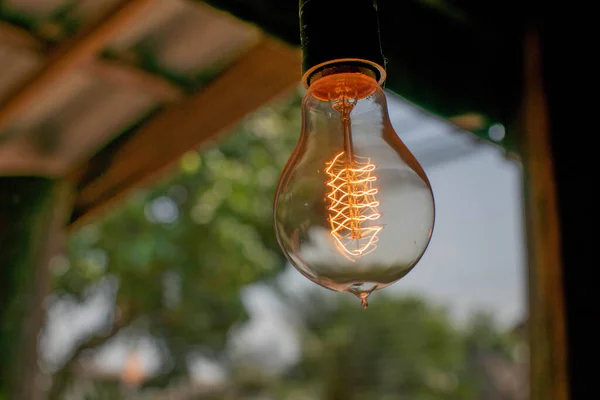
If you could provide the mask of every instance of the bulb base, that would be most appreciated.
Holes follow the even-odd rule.
[[[336,71],[336,72],[314,79],[310,88],[311,95],[316,99],[327,102],[332,101],[336,102],[345,97],[347,102],[354,103],[358,100],[368,97],[376,91],[379,86],[373,77],[373,73],[353,72],[344,72]],[[334,107],[340,113],[341,111]]]
[[[355,59],[337,59],[335,60],[330,60],[314,66],[308,70],[303,74],[302,81],[304,87],[307,88],[321,78],[335,74],[350,73],[357,73],[362,74],[374,79],[381,86],[386,78],[386,72],[384,68],[378,64],[367,60]]]
[[[314,74],[325,65],[333,62],[337,63],[342,59],[347,66],[357,62],[361,66],[371,70],[375,75],[375,80],[381,83],[385,80],[385,74],[381,74],[385,66],[385,60],[382,53],[376,0],[300,0],[299,5],[300,27],[302,54],[302,69],[304,77],[305,85],[309,85]]]

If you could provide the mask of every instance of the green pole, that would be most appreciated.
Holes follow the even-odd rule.
[[[48,266],[51,259],[62,243],[70,205],[68,185],[60,181],[36,177],[0,177],[0,400],[26,400],[39,398],[38,371],[38,338],[44,319],[43,301],[49,291],[50,283]]]

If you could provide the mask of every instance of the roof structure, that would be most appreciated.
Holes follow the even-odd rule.
[[[73,222],[118,198],[132,188],[155,176],[185,152],[202,144],[269,100],[300,84],[300,57],[297,1],[271,0],[126,0],[6,0],[0,4],[0,175],[69,176],[77,189]],[[403,1],[379,0],[380,29],[388,76],[385,88],[485,139],[489,139],[489,128],[500,123],[508,130],[501,143],[509,152],[516,149],[512,125],[520,99],[522,62],[520,24],[507,5],[486,6],[484,15],[473,1]]]
[[[53,0],[10,0],[2,3],[0,10],[0,175],[70,176],[77,188],[73,221],[120,196],[129,189],[156,175],[185,152],[196,147],[237,122],[248,113],[298,84],[300,67],[300,51],[266,35],[258,28],[204,4],[181,0],[77,1]]]
[[[499,123],[506,127],[507,135],[500,143],[508,152],[517,152],[518,110],[522,103],[524,54],[524,33],[530,29],[533,16],[539,13],[534,4],[512,1],[444,0],[377,0],[382,51],[386,61],[387,78],[385,88],[394,92],[411,102],[485,139],[489,139],[489,128]],[[298,6],[298,0],[205,0],[210,4],[255,25],[292,45],[300,45]],[[322,40],[351,40],[361,33],[361,26],[348,26],[348,36],[333,35]]]

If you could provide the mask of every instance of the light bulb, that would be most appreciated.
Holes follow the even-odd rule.
[[[341,72],[320,77],[309,86],[302,102],[302,131],[298,142],[280,178],[276,193],[274,206],[275,230],[280,245],[289,262],[306,277],[318,284],[335,291],[352,293],[361,298],[362,307],[367,308],[367,297],[372,291],[386,287],[406,275],[422,256],[430,240],[434,223],[434,199],[428,179],[415,158],[399,138],[390,123],[384,92],[375,79],[361,72]]]

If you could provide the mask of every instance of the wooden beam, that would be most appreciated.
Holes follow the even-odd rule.
[[[165,102],[172,102],[180,100],[183,96],[183,92],[181,88],[162,77],[139,69],[134,66],[119,62],[109,60],[97,59],[92,59],[86,63],[85,71],[104,81],[137,89],[141,92],[151,93],[159,99]],[[44,57],[46,57],[43,51],[44,46],[42,42],[26,30],[12,25],[0,20],[0,46],[4,46],[18,50],[23,50],[39,54]]]
[[[23,49],[36,52],[41,51],[43,47],[43,43],[26,30],[12,25],[4,21],[0,21],[0,45],[18,49]]]
[[[548,111],[543,79],[540,43],[536,32],[529,34],[525,41],[525,76],[521,152],[523,160],[525,183],[525,199],[528,245],[529,271],[529,324],[531,353],[531,388],[530,392],[532,400],[568,400],[565,302],[563,284],[561,245],[561,231],[557,198],[556,178],[550,141],[550,131]]]
[[[91,60],[85,64],[85,72],[89,73],[98,79],[118,85],[122,85],[136,89],[142,92],[150,93],[159,99],[165,102],[172,102],[180,100],[184,95],[182,89],[168,80],[158,75],[149,73],[133,66],[120,62],[105,60],[100,58]],[[2,21],[0,21],[0,46],[4,46],[12,49],[34,53],[46,58],[46,56],[43,51],[43,43],[36,38],[27,31]]]
[[[63,45],[48,59],[47,64],[40,73],[20,87],[8,100],[0,104],[0,131],[8,124],[10,120],[21,113],[56,83],[61,78],[70,73],[76,68],[93,57],[101,50],[124,28],[134,21],[146,8],[156,1],[154,0],[131,0],[120,3],[104,20],[85,30]]]
[[[109,82],[116,85],[120,85],[135,89],[142,93],[150,93],[162,102],[169,103],[175,102],[181,100],[184,96],[182,88],[162,77],[142,70],[130,65],[107,60],[98,59],[89,63],[84,70],[89,73],[99,80]]]
[[[72,187],[64,180],[59,181],[40,178],[22,177],[0,177],[0,250],[0,322],[0,399],[41,399],[40,385],[33,384],[39,381],[39,354],[38,349],[39,337],[45,318],[44,302],[50,290],[51,284],[50,265],[54,256],[62,249],[66,231],[66,223],[71,212],[72,198]]]
[[[186,152],[198,147],[219,133],[232,127],[246,115],[275,97],[296,86],[300,76],[300,54],[298,50],[287,47],[271,39],[265,38],[244,56],[239,59],[202,91],[167,109],[129,136],[122,139],[122,144],[113,151],[102,152],[79,171],[74,171],[74,176],[84,177],[90,175],[90,181],[79,179],[73,220],[79,222],[109,204],[121,199],[133,187],[148,183]]]

